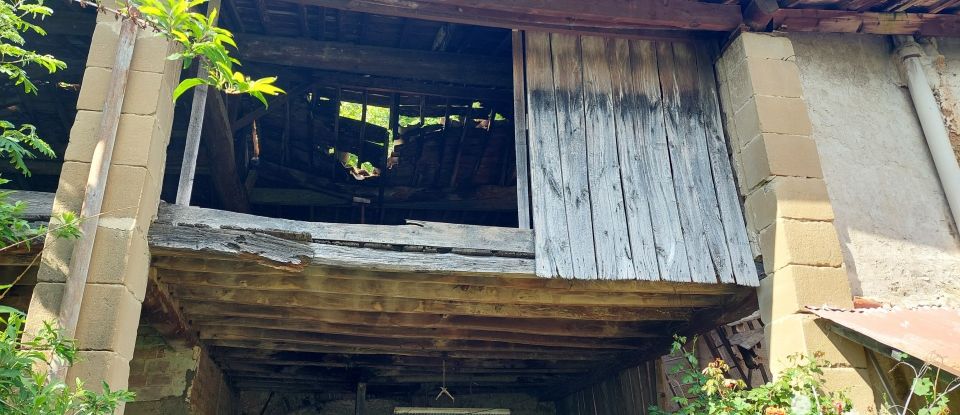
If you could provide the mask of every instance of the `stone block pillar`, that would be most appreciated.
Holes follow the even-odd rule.
[[[76,335],[80,350],[79,361],[68,373],[68,385],[78,376],[96,391],[101,381],[107,381],[113,389],[126,388],[143,298],[148,278],[149,256],[146,233],[157,211],[173,114],[172,91],[179,79],[180,63],[166,60],[173,46],[149,30],[141,30],[137,39],[121,116],[114,155],[109,170],[102,210]],[[100,15],[95,29],[79,96],[77,116],[71,132],[54,204],[54,212],[80,210],[106,92],[112,72],[121,23],[110,16]],[[74,242],[47,237],[43,251],[38,279],[29,310],[27,332],[34,332],[45,321],[54,321],[59,311],[64,282],[69,268]]]
[[[822,176],[819,157],[804,99],[792,44],[788,38],[765,34],[743,33],[725,50],[716,65],[723,111],[740,191],[745,198],[748,232],[755,253],[762,255],[765,274],[758,291],[762,320],[765,324],[765,347],[769,367],[775,376],[788,364],[787,357],[794,354],[822,352],[834,366],[824,370],[828,383],[849,391],[861,413],[875,412],[873,393],[867,379],[865,351],[862,347],[830,332],[813,315],[800,313],[805,305],[827,305],[852,308],[851,290],[843,266],[840,244],[833,222],[834,216]]]

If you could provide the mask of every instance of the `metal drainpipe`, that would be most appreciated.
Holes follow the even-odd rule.
[[[908,88],[930,152],[934,162],[941,184],[954,220],[955,225],[960,226],[960,167],[949,138],[948,129],[943,118],[939,104],[936,100],[920,60],[924,53],[912,36],[897,36],[893,39],[898,47],[896,53],[903,66],[907,81]]]

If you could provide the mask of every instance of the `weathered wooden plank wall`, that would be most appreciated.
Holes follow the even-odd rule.
[[[720,120],[711,54],[705,46],[692,44],[527,32],[525,54],[530,134],[531,188],[538,276],[589,279],[629,279],[758,285],[758,277],[752,258]]]
[[[617,375],[597,384],[572,394],[556,402],[556,410],[558,415],[646,415],[650,406],[658,405],[657,396],[658,374],[656,362],[649,362],[622,371]]]

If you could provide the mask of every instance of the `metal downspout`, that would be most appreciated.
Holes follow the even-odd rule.
[[[894,40],[897,47],[896,54],[902,65],[915,111],[919,120],[942,187],[956,226],[960,226],[960,167],[949,138],[948,129],[943,118],[939,104],[934,95],[919,58],[925,54],[912,36],[895,36]]]

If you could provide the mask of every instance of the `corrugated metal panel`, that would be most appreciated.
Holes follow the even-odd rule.
[[[941,368],[960,377],[960,310],[947,308],[879,308],[847,310],[818,307],[806,307],[810,312],[857,332],[878,342],[906,353],[911,356]]]

